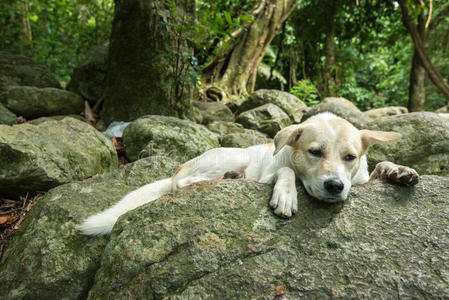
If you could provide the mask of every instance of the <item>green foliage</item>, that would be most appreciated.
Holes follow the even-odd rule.
[[[24,54],[49,67],[59,80],[69,81],[69,75],[75,66],[79,65],[85,58],[88,52],[93,46],[107,43],[110,35],[113,7],[113,0],[49,0],[44,2],[35,0],[19,1],[8,0],[0,4],[0,41],[0,49]],[[31,31],[31,39],[25,36],[23,22],[29,22]]]
[[[317,89],[310,80],[305,79],[299,81],[290,89],[290,93],[296,96],[308,106],[316,105],[316,104],[320,103],[318,91]]]

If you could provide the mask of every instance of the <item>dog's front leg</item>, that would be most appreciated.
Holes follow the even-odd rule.
[[[377,164],[374,170],[370,176],[370,180],[375,179],[380,179],[385,180],[391,183],[404,185],[407,186],[412,186],[418,183],[419,179],[418,173],[413,169],[405,166],[397,165],[393,163],[388,161],[384,161]]]
[[[275,175],[275,180],[276,182],[274,187],[273,192],[272,198],[270,202],[270,206],[274,209],[274,213],[282,217],[290,217],[297,212],[297,193],[295,183],[295,173],[291,168],[287,167],[283,167],[278,170]]]

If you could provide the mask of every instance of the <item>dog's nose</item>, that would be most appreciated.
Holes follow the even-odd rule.
[[[324,188],[331,194],[335,195],[340,193],[344,189],[344,185],[342,181],[338,179],[329,179],[324,182]]]

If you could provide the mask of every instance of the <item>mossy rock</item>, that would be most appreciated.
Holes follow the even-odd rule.
[[[300,99],[293,95],[289,93],[283,91],[272,89],[260,89],[251,94],[241,105],[238,109],[239,112],[243,112],[269,103],[276,105],[280,108],[291,118],[292,122],[297,123],[301,122],[304,110],[306,106]]]
[[[436,298],[449,293],[448,272],[449,238],[447,234],[449,206],[449,177],[424,176],[415,188],[399,187],[376,181],[353,188],[346,204],[325,204],[308,196],[299,188],[299,209],[297,215],[288,220],[275,217],[268,205],[272,190],[269,186],[241,180],[227,180],[204,183],[188,187],[130,212],[119,219],[103,254],[100,267],[89,295],[91,299],[115,299],[128,298],[151,299],[272,299],[280,292],[285,299],[372,298]]]
[[[209,102],[193,101],[193,105],[197,110],[200,115],[201,123],[206,125],[212,122],[216,121],[233,122],[234,118],[232,112],[225,104],[217,102]]]
[[[48,87],[61,88],[60,84],[48,69],[38,64],[28,57],[4,51],[0,51],[0,91],[5,90],[12,86],[33,86],[43,88]]]
[[[9,110],[4,106],[0,103],[0,124],[10,125],[15,124],[17,123],[16,116],[14,113]]]
[[[218,139],[218,135],[208,130],[205,126],[190,121],[166,116],[152,115],[142,117],[128,125],[124,131],[123,135],[123,139],[126,149],[126,156],[132,161],[136,160],[140,158],[155,155],[167,155],[179,158],[179,160],[184,161],[188,160],[201,154],[208,150],[219,146]]]
[[[0,94],[0,102],[17,115],[30,119],[46,116],[59,115],[78,114],[84,109],[84,102],[81,96],[72,92],[54,88],[40,88],[25,86],[10,87],[6,92]]]
[[[242,113],[237,117],[236,122],[240,123],[246,128],[256,130],[265,133],[270,137],[274,137],[278,131],[292,123],[292,121],[288,115],[280,108],[273,104],[269,103],[250,110],[246,111]]]
[[[84,122],[69,117],[59,121],[48,121],[39,125],[23,124],[10,126],[0,125],[0,177],[0,194],[16,196],[30,192],[45,191],[55,186],[75,180],[80,180],[90,176],[110,171],[116,169],[118,164],[117,154],[111,142],[101,132]]]
[[[362,112],[353,110],[346,107],[340,104],[333,102],[328,102],[326,103],[321,103],[313,106],[308,109],[304,114],[302,121],[304,121],[309,118],[317,114],[325,112],[330,112],[352,123],[356,127],[360,129],[365,128],[371,120],[369,117],[365,116]]]
[[[82,235],[74,227],[87,217],[108,207],[121,199],[125,194],[141,185],[170,176],[180,164],[169,157],[150,157],[125,166],[113,172],[95,177],[89,180],[62,185],[49,191],[33,208],[19,230],[14,236],[0,262],[0,279],[2,287],[0,291],[0,298],[5,299],[85,299],[93,282],[96,270],[99,266],[101,255],[109,239],[105,237],[90,238]]]
[[[434,113],[426,112],[419,112],[380,118],[373,121],[367,127],[374,130],[393,131],[398,132],[402,134],[402,138],[392,143],[378,144],[371,147],[368,153],[368,161],[372,169],[379,161],[389,160],[399,164],[405,165],[413,168],[421,174],[431,174],[449,176],[449,121],[445,120]]]

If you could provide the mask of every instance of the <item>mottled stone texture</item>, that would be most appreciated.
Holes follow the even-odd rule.
[[[292,121],[286,113],[280,108],[273,104],[269,103],[244,112],[239,115],[236,119],[236,122],[240,123],[246,128],[256,130],[265,133],[271,137],[274,137],[276,133],[286,126],[290,125]]]
[[[414,168],[421,174],[431,174],[449,176],[449,121],[439,117],[436,113],[420,112],[379,118],[375,120],[368,125],[369,129],[389,131],[394,131],[402,134],[402,138],[393,143],[380,144],[372,146],[368,153],[368,160],[371,167],[381,161],[388,160]]]
[[[0,264],[0,298],[5,299],[61,299],[159,299],[168,297],[172,299],[273,299],[280,290],[284,299],[306,298],[311,299],[341,298],[372,299],[409,298],[424,299],[444,297],[449,294],[449,249],[449,177],[423,176],[417,186],[409,188],[395,186],[377,181],[353,187],[347,202],[343,204],[326,204],[307,196],[302,187],[298,186],[299,211],[292,219],[282,219],[274,215],[268,205],[272,190],[270,186],[243,180],[225,180],[201,183],[184,188],[126,214],[119,219],[110,238],[84,237],[75,231],[75,225],[81,223],[84,218],[109,206],[135,187],[157,179],[168,177],[177,167],[171,158],[150,157],[129,165],[112,173],[81,182],[67,184],[51,190],[36,206],[11,243]]]
[[[0,102],[0,124],[12,125],[17,123],[16,116],[16,115],[5,107]]]
[[[303,115],[303,112],[306,106],[302,101],[295,96],[289,93],[277,90],[271,89],[260,89],[251,94],[242,104],[238,109],[239,112],[243,112],[269,103],[273,104],[279,107],[291,118],[292,122],[299,123]]]
[[[75,180],[81,180],[87,177],[116,169],[118,164],[117,154],[110,140],[91,126],[78,120],[69,117],[59,121],[48,121],[39,125],[23,124],[11,126],[0,125],[0,194],[16,196],[30,192],[45,191],[55,186]]]
[[[191,102],[193,87],[191,76],[191,59],[192,51],[187,46],[180,32],[183,26],[191,26],[193,14],[195,9],[194,1],[177,0],[173,1],[177,8],[171,11],[165,6],[163,1],[131,0],[117,0],[115,4],[115,14],[112,29],[109,53],[109,66],[107,75],[102,117],[107,125],[113,121],[131,121],[143,115],[149,114],[172,115],[179,117],[189,117],[191,113]],[[178,24],[181,29],[177,29]]]
[[[325,112],[330,112],[340,117],[345,119],[350,122],[356,127],[360,129],[365,128],[371,120],[369,117],[365,116],[362,112],[358,111],[352,110],[340,104],[333,102],[326,103],[321,103],[317,105],[310,107],[304,114],[302,121],[304,121],[314,115]]]
[[[86,181],[70,183],[53,189],[34,207],[11,242],[0,263],[0,299],[84,299],[92,284],[96,270],[99,266],[101,255],[109,238],[91,238],[80,235],[74,227],[91,214],[98,212],[112,205],[127,193],[137,187],[153,181],[167,177],[175,171],[179,163],[171,159],[163,157],[150,157],[125,166],[114,172],[98,176]]]
[[[38,64],[28,57],[11,53],[4,51],[0,51],[0,91],[5,90],[10,87],[19,85],[26,86],[33,86],[42,88],[47,87],[61,88],[60,84],[50,72],[48,69]]]
[[[208,150],[219,146],[218,141],[218,135],[208,130],[205,126],[173,117],[153,115],[140,118],[130,124],[125,130],[122,137],[126,147],[126,154],[128,158],[133,161],[140,158],[160,154],[176,157],[182,161],[186,161],[203,153]]]
[[[91,299],[124,298],[225,299],[273,299],[276,294],[276,287],[284,285],[283,295],[286,299],[311,298],[315,299],[336,298],[346,299],[351,298],[435,298],[449,294],[448,272],[449,246],[448,221],[449,205],[449,178],[424,176],[416,188],[404,188],[382,183],[378,181],[353,188],[348,203],[336,205],[325,204],[310,198],[299,188],[299,213],[289,221],[273,216],[267,204],[271,194],[270,186],[235,180],[199,184],[182,190],[129,213],[120,219],[106,248],[90,294]]]
[[[81,96],[72,92],[60,89],[52,88],[40,88],[25,86],[10,87],[7,91],[0,94],[0,103],[3,103],[6,107],[17,115],[30,119],[46,116],[58,115],[79,114],[84,108],[84,102]]]

